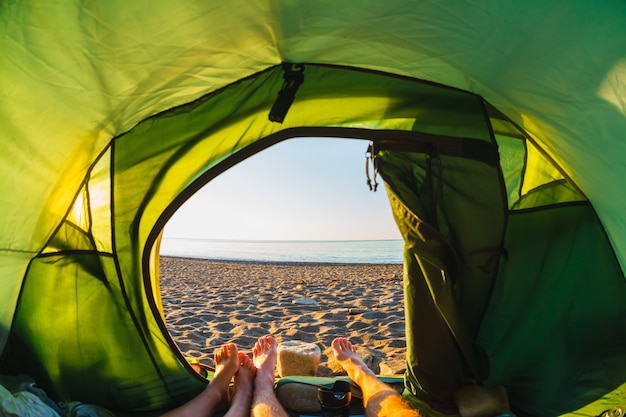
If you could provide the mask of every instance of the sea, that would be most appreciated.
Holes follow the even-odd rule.
[[[317,240],[313,241],[295,240],[286,241],[242,240],[224,240],[173,238],[164,237],[161,243],[160,254],[164,256],[182,257],[199,259],[269,262],[345,263],[370,264],[403,264],[403,240]]]

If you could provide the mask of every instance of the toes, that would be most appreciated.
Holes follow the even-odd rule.
[[[237,346],[233,343],[223,345],[223,346],[215,350],[214,355],[214,361],[216,365],[218,365],[230,358],[238,355],[238,351]]]
[[[228,357],[236,356],[238,355],[238,351],[237,347],[234,343],[230,343],[225,346],[224,349]]]
[[[332,346],[335,347],[340,347],[342,342],[343,338],[339,337],[337,338],[335,338],[332,342]]]
[[[336,350],[338,351],[355,352],[355,348],[352,344],[347,338],[339,337],[340,338],[335,338],[332,342],[332,347]]]

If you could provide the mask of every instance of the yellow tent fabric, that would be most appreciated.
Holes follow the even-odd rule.
[[[608,239],[606,264],[621,280],[606,285],[619,298],[624,290],[623,270],[626,265],[626,196],[621,190],[626,171],[626,6],[623,2],[465,1],[316,1],[280,0],[84,2],[66,0],[34,3],[8,0],[0,4],[0,260],[0,343],[3,353],[2,371],[15,370],[14,357],[34,359],[23,369],[46,379],[42,383],[60,397],[74,397],[127,410],[166,408],[191,397],[204,383],[191,377],[159,320],[158,276],[155,272],[156,243],[162,225],[181,202],[221,169],[268,144],[293,136],[377,136],[372,132],[410,131],[416,119],[416,96],[426,84],[447,86],[433,95],[451,98],[457,91],[481,98],[527,135],[529,160],[538,161],[525,186],[563,178],[575,185],[574,194],[592,205],[585,216],[598,217],[600,229],[588,232],[599,240]],[[283,83],[283,63],[305,64],[303,83],[282,125],[267,118]],[[112,386],[104,393],[93,389],[104,379]],[[498,130],[499,118],[491,114],[489,130]],[[612,324],[624,311],[616,306],[610,318]],[[617,327],[618,345],[623,342],[623,327]],[[101,312],[94,315],[93,304],[99,304]],[[482,341],[495,339],[486,331]]]

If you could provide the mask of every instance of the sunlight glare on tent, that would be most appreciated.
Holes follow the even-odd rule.
[[[82,227],[86,227],[86,208],[84,205],[85,201],[83,192],[78,194],[73,206],[73,207],[68,216],[68,220]]]
[[[602,82],[598,91],[598,96],[612,105],[626,117],[626,58],[617,62],[608,73],[603,82]]]
[[[72,208],[68,214],[68,221],[73,223],[86,230],[89,226],[89,218],[88,214],[90,210],[93,213],[99,213],[102,207],[108,205],[108,193],[103,184],[102,187],[91,186],[89,189],[88,200],[86,191],[83,189],[77,196]]]

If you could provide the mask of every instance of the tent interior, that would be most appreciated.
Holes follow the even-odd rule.
[[[207,383],[195,374],[168,334],[162,314],[158,272],[159,244],[163,227],[183,202],[216,176],[264,148],[293,137],[342,137],[368,140],[397,224],[404,240],[404,279],[407,349],[406,398],[449,413],[451,388],[466,379],[507,386],[513,411],[520,416],[598,415],[614,406],[626,406],[626,224],[623,217],[626,195],[621,190],[626,150],[626,5],[622,3],[495,1],[480,2],[365,1],[357,8],[352,2],[236,1],[225,3],[182,1],[89,3],[68,0],[52,4],[8,2],[0,8],[0,138],[1,142],[0,295],[0,374],[28,374],[56,400],[75,400],[102,405],[123,414],[169,409],[195,396]]]

